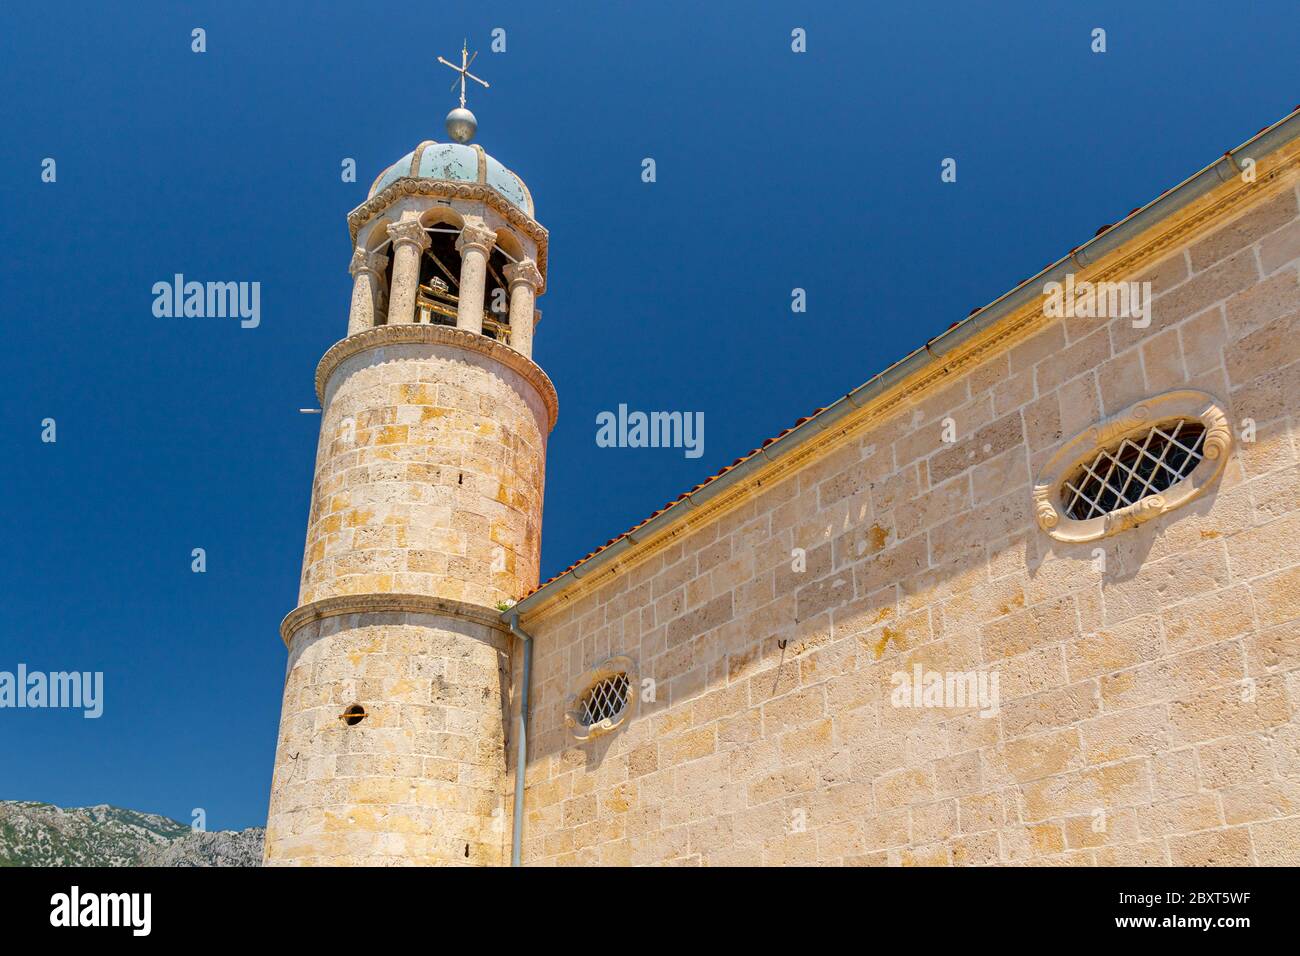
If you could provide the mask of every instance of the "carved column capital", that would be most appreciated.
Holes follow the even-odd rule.
[[[356,249],[349,265],[349,272],[355,279],[361,272],[368,272],[375,276],[381,276],[388,266],[389,258],[381,253],[368,253],[361,249]]]
[[[530,258],[524,258],[515,263],[506,265],[503,270],[504,276],[512,289],[518,284],[526,284],[535,292],[542,282],[542,276],[534,260]]]
[[[354,279],[353,293],[349,313],[348,335],[356,334],[375,325],[377,313],[382,314],[385,297],[384,286],[385,270],[388,264],[388,257],[378,253],[368,253],[362,249],[356,249],[349,266],[349,270]]]
[[[406,220],[391,224],[387,228],[387,233],[393,243],[395,249],[402,244],[409,243],[415,246],[421,252],[429,247],[431,242],[424,228],[415,220]]]
[[[463,255],[469,248],[477,248],[481,250],[486,258],[490,254],[496,242],[496,235],[486,224],[483,220],[472,217],[468,217],[456,241],[456,249]]]

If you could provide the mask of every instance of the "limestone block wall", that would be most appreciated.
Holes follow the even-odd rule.
[[[340,865],[497,865],[508,861],[509,830],[505,825],[503,701],[508,698],[508,637],[495,606],[537,584],[545,442],[555,415],[555,393],[540,368],[503,346],[459,329],[408,325],[373,328],[350,336],[326,353],[316,375],[323,413],[299,602],[282,627],[289,653],[266,840],[266,863]],[[355,726],[340,718],[354,705],[365,711]]]
[[[836,443],[779,482],[766,482],[725,513],[525,620],[536,640],[524,855],[531,864],[1062,864],[1299,864],[1300,858],[1300,359],[1300,223],[1294,174],[1196,227],[1122,278],[1151,282],[1155,297],[1149,329],[1123,319],[1037,319],[966,368]],[[1035,522],[1030,483],[1061,442],[1138,398],[1182,385],[1221,399],[1237,437],[1218,483],[1185,507],[1096,542],[1071,545],[1051,538]],[[655,690],[621,729],[579,744],[563,725],[564,700],[583,671],[613,655],[627,655]],[[895,707],[892,674],[924,670],[998,672],[1000,710]],[[956,444],[939,439],[946,417],[957,425]],[[1255,422],[1254,441],[1239,440],[1246,418]],[[806,549],[806,569],[794,568],[793,549]]]
[[[307,624],[297,631],[291,643],[265,848],[267,865],[499,865],[508,861],[508,831],[504,826],[504,736],[502,704],[508,683],[508,638],[494,627],[434,614],[391,612],[340,615]],[[339,718],[354,703],[364,707],[367,716],[352,727]]]
[[[552,422],[535,382],[497,357],[509,351],[481,337],[438,326],[379,327],[339,343],[344,348],[370,335],[394,343],[353,352],[334,369],[326,386],[299,600],[300,605],[335,595],[386,592],[425,594],[487,606],[518,597],[537,583],[546,437]],[[486,351],[461,347],[466,340]],[[402,341],[403,334],[429,341]]]

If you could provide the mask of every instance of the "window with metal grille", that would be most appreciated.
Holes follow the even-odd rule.
[[[630,686],[628,675],[624,673],[619,673],[600,680],[580,699],[579,712],[583,724],[589,727],[604,720],[618,717],[627,706]]]
[[[1126,438],[1113,448],[1102,450],[1064,483],[1062,494],[1065,513],[1075,520],[1086,520],[1120,510],[1148,496],[1164,491],[1189,475],[1204,457],[1203,446],[1206,427],[1198,420],[1176,419],[1154,427],[1144,434]]]

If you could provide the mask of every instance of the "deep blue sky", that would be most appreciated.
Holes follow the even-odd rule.
[[[549,449],[542,577],[549,576],[808,411],[829,401],[1284,114],[1299,100],[1295,2],[1223,3],[659,3],[254,3],[6,4],[0,18],[3,214],[3,493],[1,669],[104,670],[106,714],[95,722],[73,712],[0,710],[0,798],[122,805],[184,819],[203,806],[212,829],[264,823],[285,657],[276,626],[295,603],[319,418],[296,411],[316,404],[311,377],[321,353],[345,332],[351,282],[346,218],[378,171],[425,138],[442,138],[451,73],[433,61],[468,40],[492,89],[470,93],[484,147],[527,180],[551,238],[550,277],[534,356],[558,385],[561,412]],[[150,286],[178,272],[199,279],[261,282],[262,326],[244,331],[234,320],[154,318]],[[618,406],[706,412],[706,454],[597,448],[595,414]],[[492,27],[507,29],[507,53],[488,53]],[[789,312],[794,286],[808,289],[808,314]],[[1090,53],[1090,29],[1108,30],[1108,53]],[[940,183],[942,158],[958,159],[958,183]],[[808,30],[808,53],[791,53],[790,30]],[[44,417],[58,420],[57,445],[39,441]],[[42,158],[58,160],[58,183],[40,182]],[[193,27],[207,29],[208,53],[189,51]],[[190,573],[193,547],[207,549],[207,574]],[[358,183],[340,182],[342,158],[357,159]],[[641,183],[641,159],[657,160],[658,183]]]

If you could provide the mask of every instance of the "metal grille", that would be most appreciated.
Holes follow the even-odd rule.
[[[580,712],[584,725],[591,726],[603,720],[617,717],[627,707],[629,687],[629,678],[625,672],[601,680],[586,693],[580,704]]]
[[[1180,419],[1154,427],[1140,438],[1126,438],[1117,447],[1099,452],[1091,462],[1084,465],[1064,486],[1065,511],[1074,520],[1085,520],[1122,509],[1150,495],[1159,493],[1185,478],[1203,458],[1204,427],[1199,421]]]

